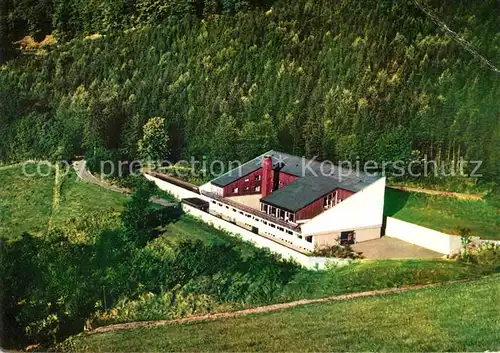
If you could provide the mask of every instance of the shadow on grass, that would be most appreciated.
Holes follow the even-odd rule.
[[[394,215],[402,209],[404,208],[408,201],[409,193],[404,191],[392,189],[390,188],[386,188],[385,193],[384,212],[384,216],[389,217]]]

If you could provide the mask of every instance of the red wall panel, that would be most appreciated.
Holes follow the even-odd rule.
[[[232,183],[228,185],[223,188],[223,197],[256,194],[260,194],[260,191],[256,191],[255,188],[261,186],[262,174],[262,168],[255,171],[240,178]],[[238,188],[238,192],[236,193],[233,192],[234,188]],[[259,180],[254,179],[258,175]],[[244,180],[248,179],[248,182]]]
[[[337,194],[338,200],[344,200],[353,195],[354,193],[354,192],[342,189],[337,189]]]
[[[301,220],[310,219],[314,217],[323,212],[324,208],[323,207],[323,198],[320,198],[307,206],[296,212],[295,216],[296,220]]]
[[[279,180],[279,184],[280,182],[279,188],[281,188],[289,184],[299,178],[297,176],[281,172],[280,171]]]
[[[296,220],[301,220],[310,219],[318,215],[324,211],[324,198],[326,195],[313,202],[297,212],[296,213]],[[341,202],[349,197],[354,194],[354,192],[342,189],[338,189],[332,193],[332,199],[335,200],[335,194],[337,194],[337,203]]]

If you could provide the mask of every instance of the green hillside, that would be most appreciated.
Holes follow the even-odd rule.
[[[494,72],[449,36],[412,1],[312,1],[308,0],[267,2],[249,1],[206,2],[170,1],[162,13],[152,0],[130,1],[121,7],[105,0],[97,0],[88,4],[74,0],[67,2],[56,1],[43,12],[20,11],[28,24],[54,32],[60,43],[53,48],[22,55],[3,66],[0,80],[0,160],[20,160],[27,157],[60,158],[97,150],[117,158],[135,158],[142,125],[153,116],[164,116],[169,123],[172,159],[206,155],[209,160],[247,159],[271,148],[335,160],[413,160],[425,156],[444,161],[447,168],[460,157],[484,161],[481,171],[485,179],[496,180],[499,175],[500,122],[499,118],[500,74]],[[500,66],[497,2],[493,0],[483,1],[422,1],[451,29],[467,40],[495,65]],[[64,38],[76,38],[65,45]],[[84,35],[101,33],[83,40]]]
[[[387,188],[385,194],[384,215],[420,225],[449,234],[455,234],[460,235],[460,231],[465,228],[469,229],[472,236],[477,236],[483,239],[500,239],[500,207],[491,202],[483,200],[463,200],[451,197],[446,197],[435,195],[429,195],[422,193],[413,193]]]
[[[236,318],[188,324],[175,324],[152,328],[144,328],[78,337],[68,343],[67,350],[82,352],[165,351],[307,351],[396,351],[400,352],[433,351],[498,351],[500,347],[500,308],[491,302],[500,288],[499,276],[495,276],[478,282],[355,300],[324,304],[317,304],[274,312]]]
[[[108,214],[110,218],[115,217],[121,212],[127,197],[119,193],[94,186],[78,180],[74,172],[70,171],[62,177],[59,185],[55,188],[55,169],[44,165],[28,164],[24,167],[20,165],[0,169],[0,228],[0,236],[14,239],[19,237],[24,232],[40,235],[46,232],[50,229],[68,224],[75,220],[81,220],[97,214]],[[43,176],[27,176],[37,174],[37,167]]]

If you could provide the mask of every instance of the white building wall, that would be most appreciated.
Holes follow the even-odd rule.
[[[310,257],[290,248],[253,233],[238,226],[188,205],[184,204],[182,206],[184,211],[219,229],[226,231],[231,234],[239,236],[245,241],[251,242],[255,246],[263,248],[267,248],[272,252],[279,254],[285,259],[292,259],[303,266],[310,269],[316,269],[321,270],[325,268],[328,263],[334,263],[340,266],[348,264],[352,262],[352,260],[348,259],[317,257]]]
[[[219,201],[211,200],[210,207],[210,211],[223,215],[237,222],[245,224],[250,227],[257,227],[260,233],[267,233],[268,236],[272,236],[277,238],[280,240],[299,247],[309,251],[314,251],[314,246],[313,242],[307,242],[304,236],[287,228],[282,228],[282,231],[280,226],[274,223],[275,227],[272,227],[272,223],[265,220],[257,216],[245,212]]]
[[[361,228],[369,228],[380,227],[383,222],[383,215],[386,178],[381,178],[364,189],[351,196],[339,204],[313,218],[313,219],[301,226],[303,235],[309,235],[354,230]]]

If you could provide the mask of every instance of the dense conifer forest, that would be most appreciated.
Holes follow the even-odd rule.
[[[137,142],[141,138],[142,126],[153,116],[167,119],[170,138],[171,159],[207,156],[211,159],[246,160],[270,148],[334,160],[410,160],[426,156],[448,163],[461,157],[471,160],[483,160],[484,180],[497,180],[500,175],[500,75],[485,64],[451,36],[413,1],[326,1],[150,0],[70,0],[3,0],[0,15],[0,38],[4,63],[0,73],[0,160],[7,162],[32,158],[68,158],[91,151],[106,157],[132,159],[138,156]],[[418,1],[496,66],[500,68],[500,7],[497,0],[471,1]],[[55,35],[50,44],[19,50],[20,43],[9,45],[29,34],[39,41],[49,34]]]

